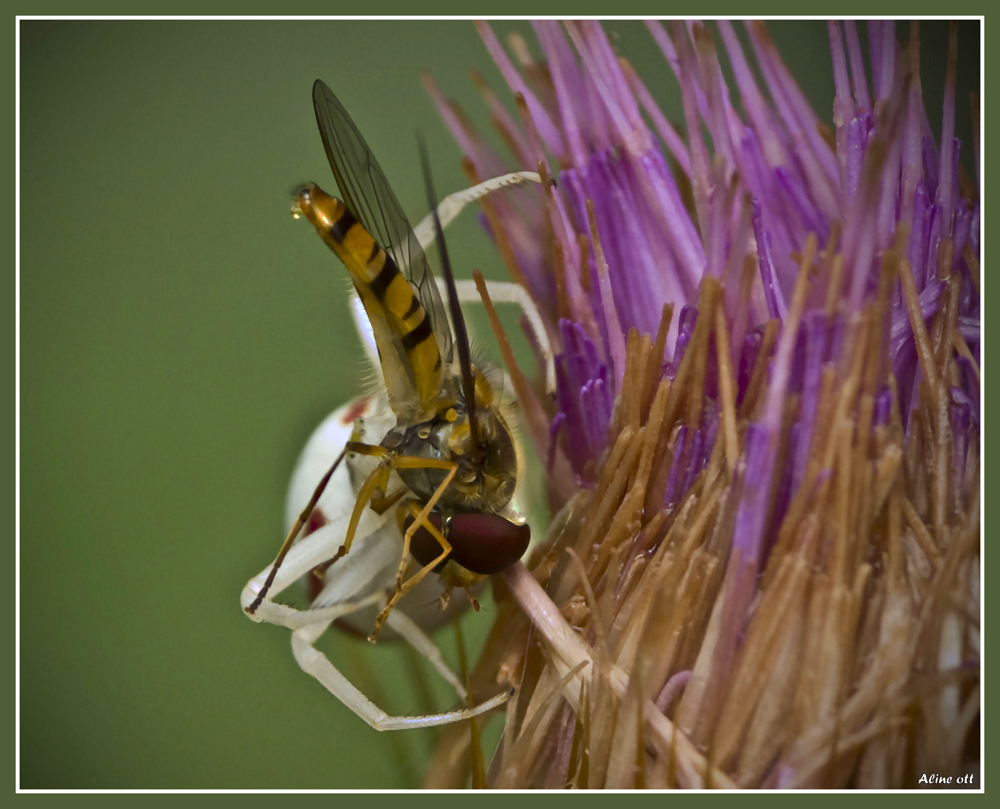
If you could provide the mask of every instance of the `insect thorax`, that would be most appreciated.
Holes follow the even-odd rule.
[[[409,427],[397,426],[385,436],[381,445],[398,455],[456,462],[458,466],[455,476],[437,503],[443,511],[464,512],[480,511],[498,512],[504,508],[513,496],[517,474],[517,454],[509,428],[498,412],[492,408],[481,408],[476,412],[480,441],[480,461],[478,465],[472,462],[468,415],[462,404],[456,404],[434,419]],[[398,469],[399,475],[408,488],[418,497],[425,500],[430,498],[446,477],[447,469],[424,468],[420,469]]]

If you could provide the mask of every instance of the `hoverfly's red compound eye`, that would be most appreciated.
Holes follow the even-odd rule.
[[[530,541],[530,527],[526,524],[516,524],[499,515],[490,513],[461,513],[452,516],[448,523],[446,537],[452,548],[449,558],[473,573],[488,575],[500,572],[517,562],[525,552]],[[426,528],[420,527],[412,537],[411,551],[415,559],[423,565],[429,564],[440,555],[442,547]],[[440,531],[444,522],[441,514],[433,512],[429,516],[430,522]],[[408,517],[405,524],[407,528],[413,521],[413,517]]]

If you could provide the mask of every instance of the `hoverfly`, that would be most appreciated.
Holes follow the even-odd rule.
[[[386,623],[423,654],[464,699],[464,689],[415,622],[395,608],[402,597],[438,573],[448,595],[456,586],[470,591],[484,577],[516,563],[528,545],[531,532],[512,504],[521,466],[519,448],[500,399],[496,378],[472,363],[457,291],[441,236],[436,204],[427,177],[435,234],[440,241],[452,326],[422,247],[371,151],[338,99],[319,79],[313,87],[314,106],[324,146],[344,201],[338,200],[311,183],[296,192],[292,215],[306,217],[347,267],[363,311],[362,330],[374,345],[383,384],[377,396],[361,399],[328,417],[308,443],[295,478],[313,482],[330,465],[289,532],[273,565],[246,584],[241,601],[251,618],[283,624],[293,630],[293,651],[299,664],[375,729],[429,726],[469,718],[504,703],[508,691],[469,709],[422,717],[390,717],[365,698],[313,645],[334,619],[365,609],[392,591],[375,620],[372,641]],[[326,581],[307,611],[271,602],[268,592],[278,592],[310,570]],[[462,193],[458,205],[511,184],[539,178],[524,172],[495,179]],[[541,323],[523,296],[505,296],[521,304],[534,324]],[[300,505],[303,485],[293,482],[293,493]],[[336,554],[329,555],[338,531],[341,538]],[[419,568],[407,578],[411,556]],[[451,199],[448,217],[458,214]],[[294,542],[305,525],[308,535]],[[333,461],[331,447],[342,447]],[[551,382],[550,351],[546,369]],[[544,343],[544,329],[534,325]]]

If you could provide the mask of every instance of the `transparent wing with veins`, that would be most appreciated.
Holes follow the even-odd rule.
[[[355,217],[393,259],[415,291],[430,320],[443,361],[450,362],[453,340],[445,308],[423,250],[375,157],[339,100],[324,82],[316,80],[313,90],[314,107],[325,150],[345,203]]]

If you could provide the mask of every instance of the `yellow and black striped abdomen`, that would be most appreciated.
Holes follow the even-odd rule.
[[[302,214],[315,226],[319,234],[346,266],[372,324],[383,367],[383,374],[392,394],[390,375],[394,372],[386,363],[387,349],[396,354],[402,349],[400,360],[420,401],[421,409],[432,410],[441,391],[442,361],[437,340],[427,313],[413,289],[389,254],[378,244],[342,201],[327,194],[311,183],[297,194],[293,212]],[[393,343],[392,347],[381,344],[387,336]]]

